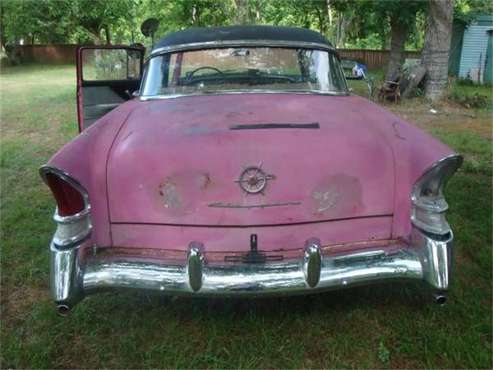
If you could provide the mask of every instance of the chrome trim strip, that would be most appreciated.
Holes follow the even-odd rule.
[[[446,235],[452,231],[445,217],[445,213],[448,209],[448,205],[443,194],[443,190],[447,182],[460,167],[463,161],[463,157],[461,155],[454,153],[440,159],[427,168],[413,185],[411,195],[411,222],[417,228],[439,235]],[[428,176],[432,175],[437,176],[437,173],[433,174],[432,171],[443,169],[441,166],[447,166],[449,162],[453,165],[452,172],[443,174],[439,176],[439,194],[434,196],[430,200],[425,196],[421,197],[421,187]]]
[[[189,43],[157,48],[151,51],[149,58],[162,54],[180,51],[207,49],[216,48],[239,47],[269,47],[300,48],[333,51],[337,50],[332,46],[321,43],[306,42],[300,41],[278,40],[265,40],[259,39],[257,40],[220,40],[196,43]]]
[[[55,212],[53,218],[54,221],[61,224],[69,224],[74,223],[78,221],[83,217],[88,215],[90,212],[90,206],[91,205],[87,204],[85,209],[84,209],[80,212],[73,215],[67,216],[60,216],[58,213],[58,207],[56,207]]]
[[[463,156],[457,153],[453,153],[442,158],[435,162],[424,171],[422,175],[418,178],[416,182],[420,182],[419,181],[424,175],[443,163],[444,162],[454,159],[455,160],[457,160],[457,170],[462,164],[463,160]]]
[[[316,238],[307,241],[304,257],[300,260],[296,260],[261,264],[244,264],[240,263],[208,264],[203,258],[202,243],[191,243],[186,263],[169,262],[131,257],[101,255],[86,259],[81,251],[90,250],[89,245],[63,250],[52,247],[52,287],[53,297],[58,304],[73,305],[85,295],[92,294],[104,289],[123,288],[154,290],[170,295],[218,296],[226,297],[243,296],[272,296],[310,293],[387,280],[414,279],[426,281],[434,290],[442,292],[448,289],[450,279],[452,248],[452,234],[447,240],[437,240],[415,228],[411,235],[411,244],[402,243],[382,253],[383,249],[377,246],[370,250],[348,252],[335,256],[321,255],[319,242]]]
[[[61,249],[66,249],[78,243],[87,239],[91,233],[92,228],[91,227],[88,231],[88,232],[69,238],[64,238],[64,239],[56,237],[57,236],[53,237],[53,245]]]
[[[254,204],[250,205],[236,204],[230,203],[216,202],[208,204],[208,207],[217,208],[235,208],[242,209],[261,208],[279,207],[284,206],[301,205],[302,202],[298,201],[289,201],[287,202],[280,202],[261,204]]]

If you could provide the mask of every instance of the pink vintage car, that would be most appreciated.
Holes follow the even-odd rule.
[[[416,279],[428,283],[438,303],[444,303],[450,279],[453,235],[444,215],[448,207],[443,195],[444,185],[461,164],[462,158],[437,140],[366,99],[349,94],[336,50],[319,34],[305,29],[259,26],[189,29],[169,35],[158,42],[143,65],[143,50],[126,46],[84,47],[78,50],[77,93],[80,134],[63,148],[40,170],[57,203],[54,219],[58,226],[51,244],[51,286],[54,300],[63,314],[85,296],[106,289],[126,288],[156,291],[164,294],[220,297],[286,295],[317,292],[382,281]]]

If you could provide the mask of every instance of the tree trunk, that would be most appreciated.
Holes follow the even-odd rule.
[[[0,2],[0,51],[5,49],[6,43],[7,42],[4,27],[4,7],[2,2]]]
[[[249,14],[248,1],[246,0],[235,0],[236,10],[236,19],[235,17],[236,24],[248,24],[249,22]]]
[[[107,25],[104,27],[105,33],[106,42],[109,46],[111,43],[111,38],[110,29],[109,25]]]
[[[430,0],[429,5],[429,13],[428,17],[421,63],[426,68],[425,91],[425,96],[433,101],[440,99],[443,95],[447,86],[448,74],[448,61],[451,41],[453,13],[453,0]]]
[[[386,77],[387,80],[391,80],[395,78],[396,74],[402,70],[402,66],[404,62],[405,56],[405,43],[407,39],[409,31],[409,27],[407,23],[399,20],[398,17],[391,17],[390,23],[391,29],[391,45],[390,50],[389,61],[387,66]]]
[[[192,7],[192,25],[195,25],[197,22],[197,8],[195,4]]]
[[[316,11],[317,13],[317,17],[319,25],[319,32],[323,35],[325,35],[326,25],[325,17],[323,12],[319,9],[317,7]]]
[[[329,26],[332,27],[333,23],[333,18],[332,9],[330,4],[330,0],[326,0],[327,12],[327,13],[329,20]]]
[[[337,28],[336,35],[336,47],[340,48],[342,47],[343,48],[345,43],[346,35],[346,30],[350,22],[350,18],[349,20],[345,15],[341,13],[338,18]]]

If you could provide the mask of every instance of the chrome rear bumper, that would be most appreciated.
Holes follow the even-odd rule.
[[[53,298],[60,307],[70,308],[86,295],[102,290],[117,288],[128,288],[158,291],[170,295],[223,296],[221,297],[288,295],[323,291],[388,280],[409,279],[425,280],[435,291],[442,292],[448,289],[452,257],[452,234],[442,240],[435,239],[414,228],[409,244],[402,244],[400,248],[390,250],[376,247],[335,255],[322,255],[320,243],[317,239],[310,239],[305,246],[304,256],[301,260],[261,264],[215,263],[207,263],[204,258],[202,245],[198,243],[191,243],[186,261],[180,264],[124,257],[117,258],[113,257],[85,258],[79,245],[63,250],[51,244],[51,283]]]

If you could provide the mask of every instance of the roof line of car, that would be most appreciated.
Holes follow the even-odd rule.
[[[327,44],[301,41],[279,40],[265,40],[260,39],[256,40],[220,40],[208,42],[188,43],[156,48],[150,53],[149,57],[154,57],[154,56],[172,52],[183,51],[206,49],[216,48],[239,47],[272,47],[299,48],[323,50],[336,52],[336,49],[332,46]]]

